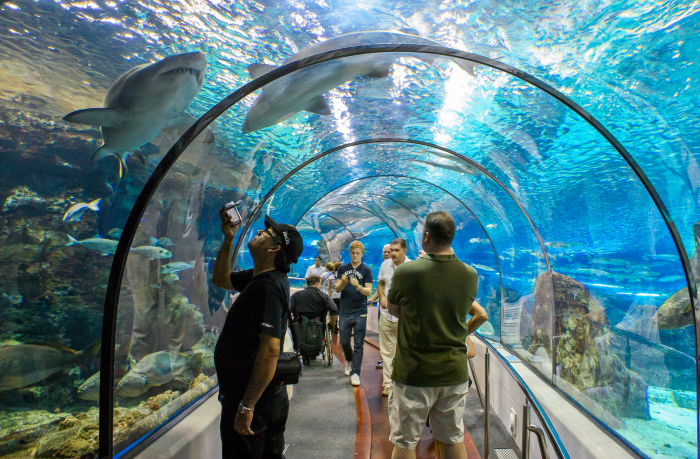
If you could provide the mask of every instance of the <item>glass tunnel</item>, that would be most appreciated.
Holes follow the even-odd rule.
[[[218,390],[212,352],[233,297],[212,284],[213,265],[222,240],[218,210],[225,202],[237,202],[243,218],[234,253],[234,270],[253,267],[247,244],[263,225],[264,215],[298,227],[306,248],[289,276],[301,279],[318,254],[324,261],[349,261],[348,245],[357,239],[365,245],[364,263],[378,274],[384,243],[404,237],[410,258],[418,255],[425,216],[431,211],[448,211],[458,223],[453,252],[479,272],[478,300],[490,317],[478,332],[482,340],[513,355],[515,372],[529,371],[635,457],[698,458],[698,242],[700,235],[698,77],[700,73],[697,1],[634,2],[352,1],[94,1],[0,1],[0,425],[0,458],[49,457],[130,457]],[[576,457],[565,437],[548,437]],[[551,427],[545,403],[537,421]]]

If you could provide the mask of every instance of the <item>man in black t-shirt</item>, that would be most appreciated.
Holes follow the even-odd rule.
[[[340,340],[346,361],[345,374],[350,376],[351,385],[360,385],[359,377],[363,355],[363,350],[367,318],[367,298],[372,292],[372,271],[361,261],[364,254],[364,245],[358,241],[353,241],[349,247],[351,262],[338,268],[337,276],[336,291],[341,293],[339,313]],[[350,343],[354,333],[354,348]]]
[[[274,374],[287,329],[287,315],[290,287],[287,275],[291,263],[296,263],[303,249],[303,240],[294,226],[276,223],[269,216],[265,217],[265,230],[260,230],[248,244],[254,269],[231,273],[231,262],[234,238],[238,228],[222,208],[221,214],[224,239],[216,260],[212,281],[218,287],[241,292],[230,309],[215,349],[214,358],[220,387],[219,396],[222,407],[220,429],[223,459],[283,459],[284,433],[289,407],[286,386],[268,386]]]

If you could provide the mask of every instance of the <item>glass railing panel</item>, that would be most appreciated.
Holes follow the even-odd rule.
[[[212,231],[220,231],[219,206],[229,201],[238,201],[244,218],[247,214],[245,195],[218,187],[213,182],[215,163],[211,155],[213,143],[195,141],[181,156],[160,183],[145,211],[136,230],[126,261],[118,307],[115,363],[114,452],[120,454],[135,447],[174,415],[208,393],[217,383],[213,359],[214,348],[232,299],[230,294],[215,288],[211,281],[211,271],[216,254],[207,239]],[[206,137],[213,133],[207,129]]]

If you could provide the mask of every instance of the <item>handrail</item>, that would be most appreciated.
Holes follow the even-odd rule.
[[[601,329],[609,328],[612,331],[625,337],[657,349],[674,354],[676,354],[684,358],[686,358],[692,361],[694,366],[696,365],[696,359],[692,356],[663,344],[652,341],[628,331],[619,328],[611,325],[606,325],[574,313],[568,313],[564,312],[554,316],[566,316],[575,317],[576,319],[583,320]]]
[[[537,437],[541,455],[542,459],[549,459],[549,455],[545,440],[544,435],[542,428],[536,425],[531,424],[527,427],[527,431],[535,433]]]
[[[543,422],[545,431],[551,442],[554,450],[557,455],[558,459],[571,459],[559,436],[534,395],[527,385],[506,359],[501,355],[491,343],[477,332],[473,334],[478,337],[492,352],[499,360],[511,376],[518,384],[538,416]]]

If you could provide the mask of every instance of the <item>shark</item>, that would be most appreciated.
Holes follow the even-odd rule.
[[[278,124],[292,117],[301,110],[325,116],[331,114],[330,107],[324,97],[325,93],[357,77],[385,78],[389,75],[392,66],[399,57],[396,53],[374,53],[347,57],[326,62],[302,69],[270,83],[263,87],[263,92],[255,101],[248,112],[242,129],[245,134]],[[371,31],[348,33],[306,47],[286,60],[283,65],[321,53],[350,47],[377,44],[409,44],[433,46],[444,46],[439,43],[419,36],[417,31],[410,29],[403,29],[399,31]],[[277,68],[273,65],[258,63],[247,66],[251,78],[256,79]],[[431,64],[440,56],[416,53],[401,53],[401,57],[410,56]],[[473,77],[476,64],[458,59],[450,59],[458,66]]]
[[[116,156],[119,160],[121,178],[122,170],[126,172],[126,159],[130,153],[149,143],[166,127],[181,124],[192,124],[193,118],[185,112],[203,85],[206,62],[205,55],[199,51],[166,57],[158,62],[140,65],[129,70],[116,79],[105,95],[102,108],[89,108],[68,113],[63,119],[68,122],[100,126],[104,143],[90,158],[93,163],[111,155]]]

